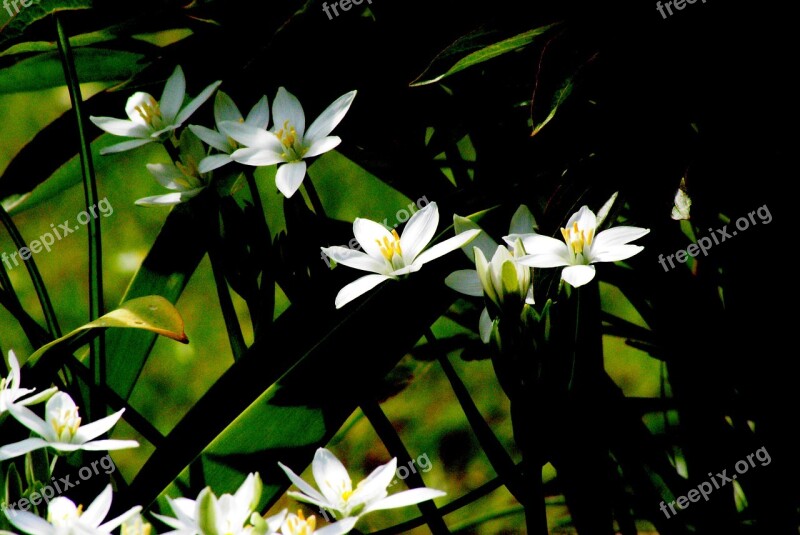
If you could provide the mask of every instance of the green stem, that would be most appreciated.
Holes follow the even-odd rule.
[[[55,14],[55,18],[58,36],[58,46],[73,109],[75,113],[80,146],[80,160],[83,179],[85,203],[87,213],[97,205],[99,199],[89,139],[84,128],[85,122],[82,108],[83,102],[74,59],[69,41],[59,15]],[[90,219],[88,227],[89,233],[89,321],[99,318],[104,312],[103,295],[101,227],[99,218],[95,217]],[[107,377],[105,355],[105,337],[102,333],[90,344],[90,367],[93,373],[95,385],[102,387],[106,384]],[[98,396],[92,399],[93,419],[104,416],[105,408]]]
[[[53,339],[60,337],[61,333],[55,313],[45,285],[40,273],[32,256],[24,262],[32,282],[45,318],[47,329]],[[24,240],[10,216],[2,206],[0,206],[0,220],[9,234],[18,250],[23,248],[27,248],[27,244]],[[20,303],[4,268],[1,271],[2,283],[4,288],[15,302]]]

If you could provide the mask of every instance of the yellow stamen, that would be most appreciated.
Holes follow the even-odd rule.
[[[400,243],[400,238],[396,230],[393,229],[391,232],[393,239],[386,237],[383,238],[383,242],[377,239],[376,241],[380,248],[382,254],[387,260],[391,261],[395,254],[402,256],[402,251]]]
[[[148,101],[139,105],[134,108],[135,110],[145,122],[147,124],[151,126],[156,126],[155,123],[156,119],[161,120],[162,116],[158,102],[151,96]]]

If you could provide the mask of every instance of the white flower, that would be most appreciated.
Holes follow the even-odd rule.
[[[387,488],[394,478],[397,465],[396,458],[376,469],[353,489],[352,482],[347,471],[340,461],[328,449],[318,448],[311,466],[319,491],[313,488],[282,463],[278,463],[290,479],[302,492],[289,491],[289,495],[300,501],[316,505],[332,512],[335,518],[359,517],[373,511],[408,506],[443,496],[445,492],[427,488],[416,488],[388,496]]]
[[[93,440],[113,427],[120,418],[124,409],[94,422],[82,426],[77,406],[69,395],[59,391],[51,397],[46,404],[44,420],[25,407],[18,405],[10,405],[9,411],[13,417],[40,437],[29,438],[0,448],[0,460],[10,459],[40,448],[51,447],[60,452],[70,452],[78,450],[97,451],[138,447],[138,442],[131,440]]]
[[[260,129],[266,129],[269,121],[269,109],[267,97],[263,96],[251,110],[245,119],[231,98],[224,92],[218,91],[215,97],[214,114],[217,130],[213,130],[203,126],[189,125],[189,129],[207,144],[222,152],[207,157],[200,161],[199,168],[200,172],[205,173],[223,166],[233,161],[230,155],[240,147],[223,125],[225,121],[240,123]]]
[[[183,124],[211,95],[222,82],[217,81],[208,86],[194,99],[184,106],[186,84],[182,68],[178,65],[167,81],[160,101],[156,101],[154,97],[144,92],[136,92],[128,99],[125,110],[130,120],[91,116],[90,120],[101,129],[114,135],[133,138],[135,139],[101,149],[101,154],[115,153],[133,149],[148,143],[162,141]]]
[[[454,290],[467,295],[481,297],[485,294],[500,310],[508,306],[514,309],[523,303],[533,305],[534,301],[532,280],[533,276],[531,268],[517,264],[515,260],[525,255],[525,250],[520,240],[516,240],[510,248],[498,244],[484,232],[474,241],[476,246],[463,249],[469,258],[475,262],[477,269],[454,271],[445,280],[445,284]],[[527,206],[521,205],[512,217],[509,234],[529,232],[535,227],[534,218]],[[480,318],[480,332],[483,342],[488,343],[493,321],[485,307]],[[458,233],[481,227],[464,217],[454,216],[454,225]]]
[[[335,300],[336,308],[339,308],[388,279],[398,279],[402,276],[418,271],[424,264],[467,244],[479,234],[480,230],[474,229],[450,238],[428,249],[423,251],[433,238],[439,221],[439,215],[436,203],[432,202],[414,214],[407,223],[400,237],[395,229],[390,232],[378,223],[367,219],[357,218],[353,224],[354,234],[364,251],[353,250],[343,246],[323,247],[322,251],[330,258],[339,263],[357,269],[374,273],[360,278],[341,289]]]
[[[152,525],[145,520],[143,518],[139,513],[130,517],[121,524],[120,531],[120,535],[155,535],[152,529]]]
[[[84,510],[66,497],[55,497],[48,505],[47,521],[30,512],[6,509],[5,513],[13,525],[23,532],[32,535],[107,535],[128,519],[139,513],[142,508],[137,505],[118,517],[102,523],[111,508],[112,494],[111,485],[108,485],[92,503]]]
[[[35,404],[44,401],[57,391],[57,388],[50,388],[38,394],[19,401],[18,400],[24,396],[33,393],[35,389],[20,388],[21,376],[20,369],[18,361],[13,351],[9,351],[8,360],[10,371],[7,378],[0,378],[0,416],[4,414],[12,404],[27,405]]]
[[[599,262],[614,262],[627,259],[639,253],[644,247],[628,243],[649,233],[649,229],[626,226],[615,227],[596,234],[597,228],[602,222],[614,197],[601,210],[601,217],[597,217],[588,207],[584,206],[570,218],[565,228],[561,229],[564,241],[533,233],[507,236],[503,239],[510,244],[520,238],[528,255],[518,259],[518,263],[529,267],[548,268],[566,266],[560,277],[574,287],[585,285],[595,277],[595,268],[592,264]]]
[[[161,185],[174,192],[166,194],[146,197],[137,200],[134,204],[147,206],[174,205],[188,200],[196,196],[210,184],[210,174],[200,172],[198,164],[206,155],[205,149],[199,138],[191,130],[185,130],[181,133],[179,156],[181,161],[170,164],[147,164],[147,169]]]
[[[347,113],[356,95],[356,91],[352,91],[335,100],[306,130],[304,111],[298,99],[284,88],[280,86],[273,105],[273,127],[270,131],[248,124],[226,121],[219,124],[229,136],[246,147],[237,150],[230,156],[235,160],[244,164],[254,166],[268,166],[286,162],[277,170],[276,185],[285,197],[289,198],[297,191],[306,174],[307,165],[304,160],[327,152],[339,145],[342,140],[338,137],[329,135]]]
[[[281,527],[281,535],[340,535],[345,534],[352,530],[358,519],[357,517],[346,518],[342,520],[320,529],[316,529],[316,518],[312,514],[307,520],[299,509],[297,514],[289,514]]]
[[[184,498],[168,499],[176,518],[158,514],[154,515],[175,530],[162,535],[270,535],[278,531],[286,515],[286,510],[265,520],[256,511],[262,490],[262,483],[258,474],[250,473],[234,495],[224,494],[218,498],[208,486],[199,494],[197,500]]]

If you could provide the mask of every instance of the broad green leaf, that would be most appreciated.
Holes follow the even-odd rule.
[[[12,12],[10,17],[8,9],[0,9],[0,46],[21,36],[27,27],[33,23],[44,18],[53,13],[69,10],[76,10],[89,9],[92,5],[92,0],[26,0],[30,4],[27,8],[21,1],[16,3],[17,10],[10,4]]]
[[[547,125],[555,116],[559,108],[570,95],[574,86],[573,78],[571,77],[566,79],[560,88],[555,92],[549,113],[542,122],[535,126],[531,134],[532,137],[539,133],[543,127]]]
[[[410,84],[413,88],[434,83],[463,70],[485,62],[507,53],[517,50],[530,44],[540,35],[557,25],[557,23],[543,26],[523,33],[490,45],[471,53],[459,60],[446,71],[441,74],[421,80],[426,75],[430,76],[428,72],[431,68],[427,70],[414,82]],[[439,55],[452,55],[452,49],[463,46],[460,40]]]
[[[0,93],[11,93],[41,90],[65,85],[63,68],[57,52],[48,52],[20,61],[10,67],[0,70]],[[74,49],[74,54],[78,76],[82,83],[95,82],[123,81],[133,76],[139,69],[138,63],[144,56],[124,51],[88,48]]]
[[[54,347],[68,341],[89,330],[101,328],[114,328],[135,329],[149,331],[185,343],[189,343],[184,331],[183,320],[175,307],[168,301],[160,296],[153,295],[128,301],[118,308],[102,316],[43,346],[31,355],[26,364],[32,366],[45,354]]]
[[[0,53],[0,57],[20,54],[40,52],[48,52],[57,50],[57,45],[55,41],[30,41],[17,44],[12,46]],[[115,39],[117,36],[107,30],[102,30],[74,36],[70,38],[70,45],[75,48],[87,46]]]

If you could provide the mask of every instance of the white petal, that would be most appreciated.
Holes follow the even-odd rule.
[[[16,404],[21,405],[27,406],[37,404],[48,399],[55,393],[58,391],[58,387],[51,387],[39,393],[21,400],[17,401]]]
[[[312,471],[318,487],[327,500],[331,503],[336,503],[342,499],[341,494],[342,490],[352,490],[352,483],[350,477],[346,469],[334,454],[325,448],[317,448],[312,464]]]
[[[82,523],[85,523],[95,528],[99,526],[105,518],[110,509],[112,500],[112,488],[109,483],[104,489],[86,509],[80,517]]]
[[[178,204],[182,202],[182,192],[174,192],[167,194],[147,197],[136,200],[134,204],[142,206],[166,206]]]
[[[208,100],[213,93],[221,83],[221,81],[216,81],[207,87],[194,99],[180,111],[174,121],[174,124],[180,125],[185,121],[207,100]]]
[[[118,119],[106,117],[99,117],[89,116],[90,121],[104,131],[114,135],[127,137],[140,138],[147,138],[150,134],[150,128],[134,121]]]
[[[439,221],[438,205],[434,202],[432,202],[412,215],[405,227],[401,236],[400,243],[404,260],[407,265],[412,264],[419,254],[430,242],[434,237]]]
[[[524,235],[511,235],[503,238],[510,247],[513,247],[516,239],[520,239],[527,255],[518,258],[518,263],[524,265],[535,267],[557,267],[571,264],[571,261],[568,248],[565,242],[547,236],[536,234],[528,234]]]
[[[325,109],[319,116],[310,126],[305,136],[307,140],[314,141],[328,136],[333,129],[340,123],[348,111],[356,95],[357,91],[352,91],[340,97]]]
[[[89,424],[80,426],[77,433],[75,433],[75,441],[80,443],[87,442],[98,437],[116,425],[125,409],[121,409],[116,412]]]
[[[470,260],[475,263],[475,257],[473,247],[478,247],[483,253],[486,258],[491,258],[499,245],[485,232],[481,232],[468,246],[463,247],[462,249]],[[482,230],[478,224],[467,218],[456,215],[453,216],[454,228],[457,235],[467,230],[477,229]]]
[[[562,279],[564,280],[574,287],[579,287],[585,285],[593,279],[595,275],[595,266],[579,265],[569,266],[563,269],[562,274]]]
[[[524,234],[533,232],[537,225],[534,216],[526,205],[520,205],[520,206],[512,217],[509,230],[509,234]]]
[[[119,516],[103,524],[98,527],[98,531],[102,533],[108,533],[115,529],[132,517],[141,512],[142,508],[141,506],[135,506]]]
[[[309,158],[317,156],[333,149],[341,143],[341,139],[336,136],[331,136],[313,141],[304,154],[302,158]]]
[[[153,131],[150,135],[151,138],[157,141],[161,140],[163,134],[171,132],[178,129],[181,126],[178,124],[170,124],[159,130]]]
[[[565,228],[572,227],[575,222],[577,222],[579,229],[585,230],[596,229],[597,225],[597,220],[595,214],[585,205],[580,208],[580,210],[571,216]]]
[[[393,242],[395,237],[381,224],[365,218],[355,218],[353,225],[353,229],[355,238],[367,254],[375,258],[382,258],[381,245],[386,240]]]
[[[342,535],[348,533],[352,530],[359,519],[359,517],[348,517],[329,525],[314,531],[314,535]]]
[[[643,250],[643,246],[631,245],[619,245],[600,252],[595,253],[594,250],[589,258],[588,258],[590,262],[613,262],[625,260],[637,254]]]
[[[13,350],[9,350],[8,355],[8,361],[10,372],[9,371],[10,384],[10,388],[14,390],[18,389],[20,385],[21,373],[19,363],[17,358]]]
[[[125,110],[127,115],[131,121],[142,125],[146,127],[150,130],[149,126],[137,109],[141,105],[145,104],[149,106],[154,103],[157,104],[153,96],[145,92],[136,92],[130,96],[126,102]]]
[[[296,486],[301,490],[303,494],[307,495],[310,499],[327,504],[327,502],[322,494],[312,487],[296,474],[288,467],[279,462],[280,467],[295,486]]]
[[[325,498],[320,495],[319,499],[313,498],[304,493],[297,492],[293,491],[288,491],[287,495],[301,502],[316,505],[321,508],[325,508],[327,509],[331,508],[334,504],[329,503]]]
[[[88,451],[107,451],[139,447],[139,443],[134,440],[127,440],[105,439],[103,440],[97,440],[84,443],[77,448]]]
[[[188,127],[197,137],[210,146],[225,153],[230,153],[233,149],[226,136],[216,131],[203,126],[195,125],[189,125]]]
[[[419,503],[446,495],[445,492],[433,489],[425,488],[417,488],[394,494],[385,498],[366,507],[361,513],[361,515],[377,510],[389,509],[403,507]]]
[[[106,147],[105,147],[100,150],[100,154],[103,155],[122,152],[136,148],[152,142],[156,141],[156,139],[151,138],[149,139],[140,139],[128,141]]]
[[[5,509],[7,516],[12,524],[21,531],[33,535],[51,535],[56,533],[56,528],[45,520],[34,514],[24,511],[12,509]]]
[[[250,111],[245,121],[246,124],[260,128],[265,129],[268,127],[269,119],[269,108],[267,96],[263,96]]]
[[[303,139],[305,132],[305,118],[303,109],[297,98],[283,87],[279,87],[276,98],[273,104],[273,130],[277,131],[287,127],[295,127],[298,139]]]
[[[481,314],[479,321],[479,332],[481,340],[486,344],[490,343],[491,335],[494,325],[494,323],[490,316],[487,308],[484,308]]]
[[[467,244],[478,235],[482,231],[476,230],[470,230],[450,238],[424,251],[415,259],[414,264],[420,266],[424,264],[451,252]]]
[[[452,273],[445,279],[445,284],[452,289],[463,294],[476,297],[483,297],[483,288],[480,279],[476,270],[460,270]]]
[[[224,166],[234,161],[228,154],[215,154],[202,159],[199,164],[198,169],[200,173],[207,173]]]
[[[287,509],[284,509],[277,514],[272,516],[265,519],[267,526],[267,535],[271,535],[273,533],[278,531],[287,515],[288,511]]]
[[[369,291],[376,286],[385,280],[391,279],[392,277],[385,275],[374,274],[362,277],[342,288],[337,295],[335,301],[336,309],[340,308],[354,299]]]
[[[9,411],[15,419],[16,419],[26,427],[40,436],[45,439],[51,441],[56,439],[55,432],[49,424],[26,407],[18,405],[10,405]],[[58,392],[48,402],[48,407],[53,399],[62,393]]]
[[[14,443],[0,447],[0,461],[6,460],[20,456],[34,450],[44,448],[50,445],[45,439],[35,438],[30,438]]]
[[[262,149],[279,154],[285,151],[280,141],[272,132],[244,123],[224,121],[219,125],[223,133],[229,136],[246,147]]]
[[[285,157],[280,153],[268,149],[252,148],[243,148],[235,151],[230,155],[233,160],[246,165],[255,166],[268,166],[283,162],[285,161]]]
[[[334,246],[332,247],[321,247],[322,251],[330,258],[340,264],[360,270],[383,274],[387,274],[387,263],[379,259],[372,257],[361,251],[340,246]]]
[[[244,119],[240,111],[232,99],[224,92],[220,90],[215,96],[214,111],[215,124],[218,125],[224,121],[240,122]]]
[[[168,79],[166,83],[159,103],[162,115],[166,123],[173,123],[179,111],[184,99],[186,86],[184,74],[181,67],[177,66],[172,74]]]
[[[628,226],[619,226],[603,231],[596,235],[591,246],[591,250],[603,251],[619,245],[624,245],[649,233],[650,229]]]
[[[290,198],[299,188],[306,175],[307,165],[304,161],[285,163],[279,167],[276,176],[276,186],[286,198]]]
[[[385,464],[380,466],[373,470],[367,478],[360,482],[348,501],[351,506],[354,507],[363,503],[367,504],[386,497],[388,487],[396,475],[397,465],[396,457]]]

